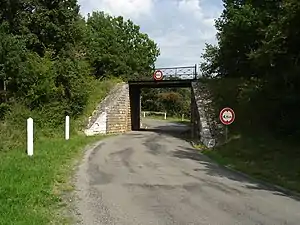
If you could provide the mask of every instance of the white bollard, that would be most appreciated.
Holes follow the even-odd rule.
[[[65,139],[68,140],[69,140],[69,135],[70,127],[70,123],[69,116],[66,116],[65,121]]]
[[[28,156],[33,156],[33,120],[32,118],[28,118],[27,121],[27,152]]]
[[[166,120],[167,119],[166,115],[167,115],[166,111],[164,114],[164,119]]]
[[[144,111],[143,113],[143,117],[145,118],[145,114],[146,115]]]
[[[182,121],[184,121],[184,114],[182,114]]]

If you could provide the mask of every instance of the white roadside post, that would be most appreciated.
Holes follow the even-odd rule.
[[[182,119],[180,120],[184,121],[184,114],[182,114]]]
[[[167,113],[165,111],[164,116],[165,121],[167,119],[166,115],[167,117]]]
[[[145,119],[146,114],[147,113],[143,112],[143,116]]]
[[[33,120],[32,118],[28,118],[27,121],[27,152],[28,156],[33,156]]]
[[[70,123],[69,116],[66,116],[65,121],[65,139],[68,140],[69,140],[70,125]]]

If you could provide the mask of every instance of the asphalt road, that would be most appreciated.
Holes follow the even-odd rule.
[[[134,132],[106,139],[94,148],[87,151],[84,161],[79,168],[76,178],[76,194],[78,198],[76,202],[79,224],[88,225],[96,224],[141,225],[167,225],[171,224],[190,225],[257,225],[262,224],[267,225],[300,224],[300,201],[295,197],[289,197],[282,193],[263,186],[242,176],[221,168],[193,149],[189,143],[177,138],[179,133],[186,131],[185,126],[158,121],[145,121],[149,128],[153,127],[160,128],[160,130]]]

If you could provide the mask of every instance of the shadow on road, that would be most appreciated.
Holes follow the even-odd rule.
[[[197,150],[193,148],[179,147],[173,154],[174,157],[193,160],[198,162],[205,166],[205,168],[194,169],[194,171],[200,171],[204,172],[208,175],[214,177],[218,176],[227,178],[231,180],[244,183],[246,188],[254,190],[263,190],[272,192],[275,195],[288,197],[298,201],[300,201],[300,196],[288,190],[283,190],[274,186],[255,179],[241,173],[235,172],[229,169],[214,162],[206,156],[201,153]]]
[[[144,127],[147,127],[145,128],[141,128],[140,131],[144,131],[157,133],[158,134],[172,136],[176,138],[179,138],[188,141],[192,140],[191,139],[191,124],[188,122],[171,122],[167,121],[151,120],[145,120],[144,123]]]
[[[186,146],[178,146],[173,153],[174,157],[193,160],[198,162],[205,166],[194,170],[197,171],[201,171],[212,177],[225,177],[231,180],[244,183],[244,187],[254,190],[263,190],[272,192],[275,195],[288,197],[296,200],[300,202],[300,195],[294,193],[288,190],[281,189],[269,184],[250,177],[241,173],[235,172],[225,167],[214,162],[206,156],[199,151],[194,148],[186,148]],[[176,123],[169,123],[162,121],[158,122],[148,121],[153,126],[146,129],[140,129],[140,131],[154,132],[159,134],[172,136],[187,141],[191,141],[191,131],[190,126],[185,125]],[[151,140],[151,144],[150,148],[153,150],[157,150],[160,146],[156,146],[155,140]]]
[[[148,129],[142,128],[138,131],[142,131],[153,132],[159,134],[172,136],[176,138],[179,138],[188,141],[192,140],[191,139],[191,129],[188,127],[184,128],[186,129],[178,130],[170,128],[170,126],[158,126],[160,127],[150,128],[146,128]]]

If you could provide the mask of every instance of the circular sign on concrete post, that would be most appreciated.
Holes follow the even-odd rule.
[[[156,70],[153,75],[153,78],[158,81],[163,79],[163,75],[162,71],[158,70]]]
[[[227,107],[225,108],[223,108],[220,112],[220,113],[219,117],[221,122],[225,125],[229,125],[233,123],[235,119],[235,114],[233,110],[231,108]]]

